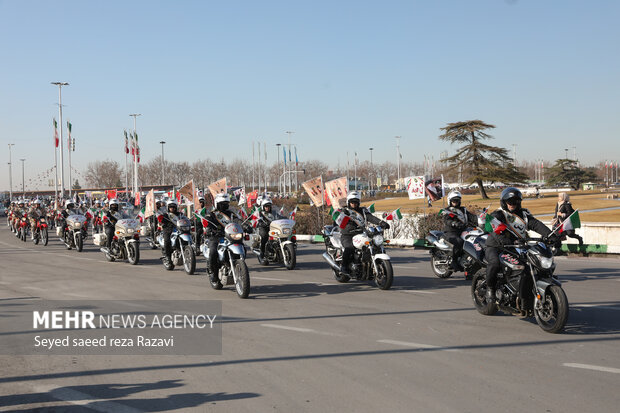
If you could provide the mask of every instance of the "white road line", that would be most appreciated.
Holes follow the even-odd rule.
[[[251,276],[252,279],[264,280],[273,281],[291,281],[287,279],[272,278],[264,277],[255,276]]]
[[[64,293],[64,295],[75,297],[84,298],[88,298],[89,296],[81,294],[71,293]]]
[[[294,327],[287,326],[275,324],[260,324],[260,326],[264,327],[280,329],[299,332],[306,333],[310,333],[329,336],[342,337],[346,337],[346,335],[342,334],[326,332],[318,331],[313,329]]]
[[[441,347],[432,345],[410,342],[408,342],[392,340],[382,339],[384,340],[377,340],[377,342],[386,344],[390,344],[414,348],[431,349],[438,349]],[[461,350],[451,349],[447,349],[443,351],[448,351],[457,352]]]
[[[317,282],[305,281],[304,284],[311,284],[319,286],[327,285],[331,285],[331,286],[335,285],[339,285],[340,284],[332,283],[327,283]]]
[[[412,266],[395,265],[393,265],[393,267],[398,268],[414,269],[418,269],[420,267]]]
[[[71,403],[75,405],[86,406],[90,409],[104,413],[138,413],[143,411],[115,402],[109,401],[102,399],[98,399],[91,395],[74,390],[67,387],[61,387],[50,385],[39,385],[34,387],[34,390],[41,393],[48,393],[56,399]]]
[[[405,292],[413,293],[432,294],[436,294],[436,292],[423,290],[410,289],[406,287],[398,287],[396,288],[391,288],[394,290]]]
[[[571,307],[580,308],[595,308],[611,310],[620,311],[620,307],[606,305],[590,304],[579,304],[575,305],[570,305]]]
[[[563,366],[567,367],[592,370],[611,373],[620,374],[620,370],[619,368],[615,368],[600,366],[583,364],[573,363],[563,363]]]

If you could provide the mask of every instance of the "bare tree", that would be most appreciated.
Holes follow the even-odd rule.
[[[103,161],[95,161],[88,164],[85,177],[87,184],[91,187],[103,188],[120,187],[121,185],[121,181],[122,171],[118,162],[109,160]]]

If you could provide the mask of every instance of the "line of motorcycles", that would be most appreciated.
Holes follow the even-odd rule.
[[[540,328],[549,333],[557,333],[563,330],[567,321],[569,309],[567,297],[556,274],[552,248],[540,238],[527,238],[514,245],[505,245],[499,256],[500,270],[497,277],[496,300],[489,302],[486,297],[487,287],[485,278],[487,263],[485,256],[485,249],[487,234],[479,228],[468,228],[460,236],[464,242],[463,250],[458,263],[464,270],[466,279],[471,280],[471,297],[478,312],[484,315],[492,315],[499,311],[524,317],[534,317]],[[453,274],[452,251],[454,246],[446,240],[442,231],[430,231],[426,239],[430,247],[431,267],[435,275],[440,278],[448,278]]]

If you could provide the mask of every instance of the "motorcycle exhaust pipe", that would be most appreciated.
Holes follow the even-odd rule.
[[[336,264],[336,263],[330,255],[326,252],[322,254],[322,256],[328,263],[332,268],[339,271],[340,270],[340,266]]]

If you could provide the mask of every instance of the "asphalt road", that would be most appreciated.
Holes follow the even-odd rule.
[[[620,259],[557,258],[558,271],[570,303],[570,314],[565,334],[546,334],[531,320],[509,315],[482,316],[473,309],[468,283],[461,274],[442,281],[431,273],[427,252],[407,249],[390,249],[395,271],[394,288],[384,292],[367,283],[337,284],[322,257],[321,245],[299,245],[298,267],[292,272],[278,266],[260,267],[254,257],[248,259],[252,284],[250,299],[240,300],[230,287],[215,292],[207,283],[204,258],[198,261],[198,275],[188,276],[181,270],[165,271],[158,258],[160,253],[143,247],[141,264],[109,263],[89,241],[83,252],[67,251],[55,237],[47,247],[19,242],[3,223],[0,232],[0,310],[0,319],[17,300],[29,297],[59,300],[173,300],[223,300],[223,354],[212,356],[0,356],[0,411],[105,412],[216,411],[253,412],[592,412],[617,412],[620,399]],[[0,347],[5,333],[0,329]]]

